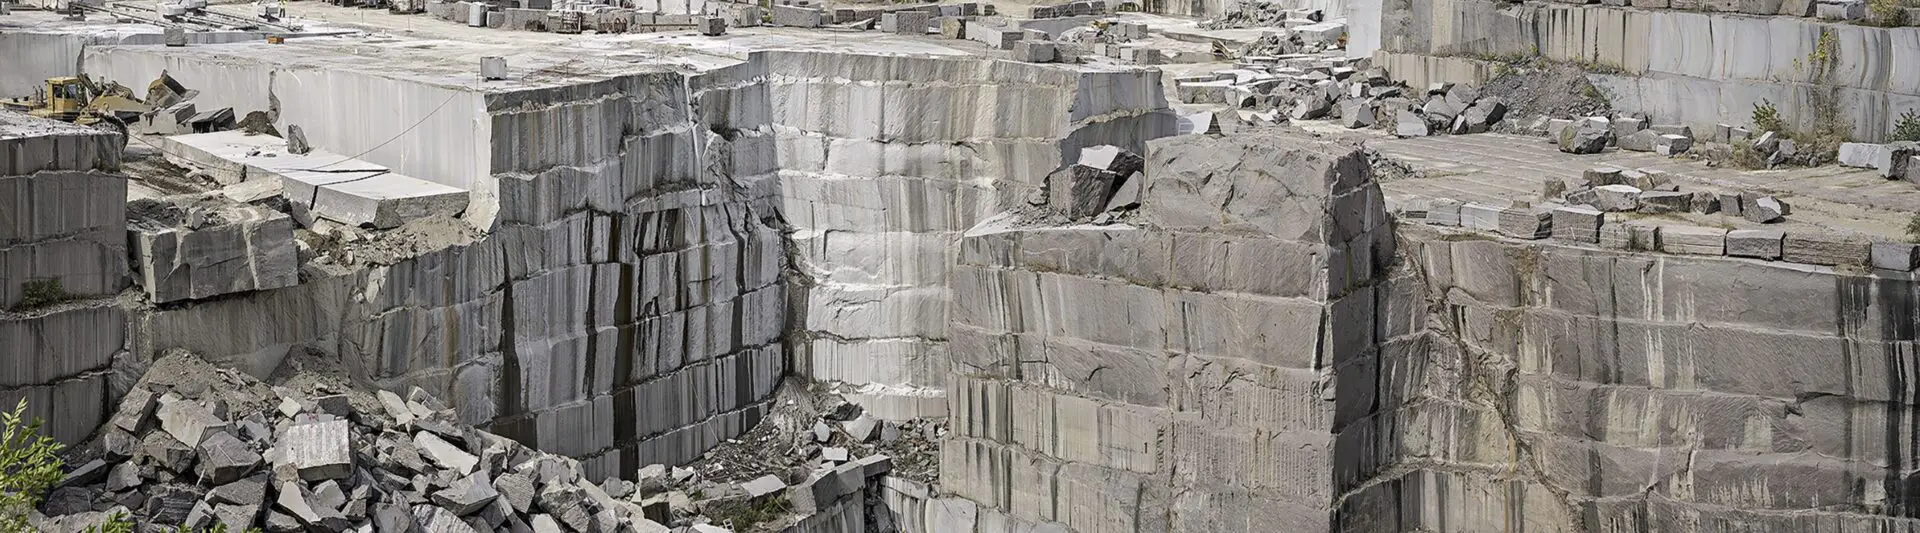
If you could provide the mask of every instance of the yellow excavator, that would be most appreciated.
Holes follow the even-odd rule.
[[[43,87],[34,96],[0,100],[0,107],[34,116],[99,127],[122,133],[124,143],[127,122],[135,120],[153,108],[134,98],[131,90],[114,83],[96,85],[85,75],[73,77],[56,77],[46,79]]]

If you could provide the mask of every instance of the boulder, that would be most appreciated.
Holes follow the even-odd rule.
[[[226,431],[214,431],[198,446],[198,471],[202,480],[210,484],[222,485],[236,481],[244,477],[261,464],[263,458],[247,444]]]
[[[458,516],[464,516],[475,513],[494,501],[499,495],[485,472],[477,472],[459,479],[447,488],[433,494],[431,498],[434,503]]]
[[[1570,127],[1561,132],[1558,145],[1561,152],[1576,154],[1596,154],[1604,151],[1608,141],[1608,131],[1603,128],[1588,126]]]
[[[289,428],[280,443],[282,453],[288,463],[298,470],[300,478],[309,481],[345,478],[353,473],[351,424],[345,420],[331,420],[331,421],[297,424]]]

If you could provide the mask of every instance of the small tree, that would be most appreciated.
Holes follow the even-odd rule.
[[[64,461],[58,455],[63,446],[59,442],[40,434],[42,421],[38,419],[27,420],[26,411],[27,403],[23,398],[11,413],[0,414],[0,531],[11,532],[28,531],[28,516],[49,490],[62,478]]]

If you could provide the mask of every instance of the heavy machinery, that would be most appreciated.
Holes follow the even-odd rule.
[[[74,77],[58,77],[46,79],[43,87],[37,90],[35,96],[0,100],[0,105],[9,110],[23,112],[31,115],[98,127],[121,133],[125,143],[128,122],[137,120],[153,108],[134,98],[131,90],[116,83],[97,85],[84,75]],[[156,84],[172,81],[164,76]],[[170,86],[179,87],[176,81]]]

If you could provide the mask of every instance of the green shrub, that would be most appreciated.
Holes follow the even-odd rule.
[[[1782,134],[1789,132],[1784,122],[1780,117],[1777,107],[1769,101],[1765,100],[1755,104],[1750,118],[1755,130],[1755,134],[1770,131]]]
[[[1910,242],[1920,243],[1920,214],[1916,214],[1909,222],[1906,228],[1906,233],[1907,237]]]
[[[65,291],[59,278],[48,278],[37,280],[30,280],[22,284],[22,298],[15,306],[16,310],[32,309],[61,302],[70,299],[70,295]]]
[[[1900,0],[1868,0],[1868,23],[1876,26],[1891,27],[1903,26],[1907,24],[1908,18],[1904,3]]]
[[[1893,141],[1920,141],[1920,115],[1913,110],[1907,110],[1896,122],[1895,127],[1889,138]]]
[[[46,494],[63,476],[62,470],[64,462],[58,454],[64,445],[40,434],[42,421],[38,419],[26,420],[27,403],[23,398],[12,412],[0,414],[0,532],[18,532],[29,531],[28,516]]]

